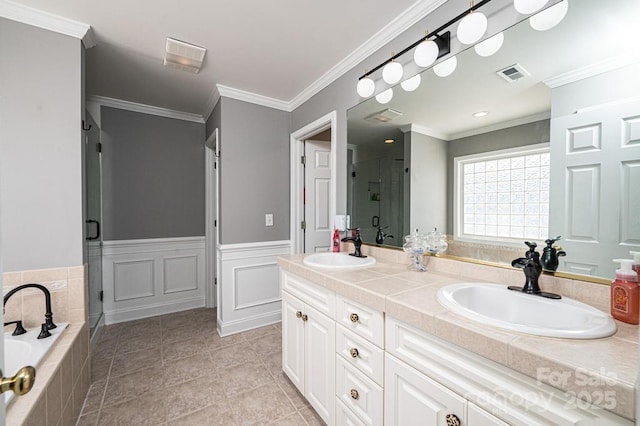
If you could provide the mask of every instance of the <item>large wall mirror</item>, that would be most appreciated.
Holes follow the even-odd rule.
[[[559,271],[612,279],[615,269],[614,258],[628,258],[631,250],[640,251],[640,33],[640,3],[636,0],[569,0],[568,12],[560,24],[544,32],[533,29],[528,18],[504,31],[504,43],[497,53],[484,58],[472,47],[457,54],[457,69],[447,77],[438,77],[432,68],[422,72],[419,89],[409,92],[397,86],[391,101],[383,105],[373,97],[348,110],[348,164],[347,207],[353,225],[361,228],[364,242],[374,244],[379,226],[387,236],[382,244],[401,247],[402,237],[416,228],[426,233],[434,227],[447,234],[451,255],[506,263],[526,250],[523,241],[536,241],[542,250],[546,238],[563,236],[557,243],[567,254],[560,258]]]

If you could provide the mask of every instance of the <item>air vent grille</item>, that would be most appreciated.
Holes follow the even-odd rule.
[[[386,109],[381,111],[380,111],[366,117],[365,120],[370,122],[377,123],[385,123],[393,120],[403,115],[403,113],[392,109]]]
[[[523,68],[520,64],[515,64],[500,70],[496,72],[497,74],[508,82],[513,82],[523,78],[531,74]]]
[[[168,37],[166,40],[164,63],[165,66],[193,73],[198,73],[201,69],[206,51],[206,49],[201,47]]]

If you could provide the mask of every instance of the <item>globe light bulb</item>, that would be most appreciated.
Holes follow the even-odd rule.
[[[501,32],[497,34],[475,45],[474,44],[474,49],[479,56],[484,57],[488,57],[496,53],[500,49],[503,44],[504,40],[504,34]]]
[[[545,31],[551,29],[560,23],[564,18],[568,10],[568,0],[563,0],[529,18],[529,22],[532,28],[538,31]]]
[[[421,78],[420,74],[416,74],[416,75],[402,82],[401,81],[401,86],[405,91],[410,92],[416,90],[419,86],[421,82]]]
[[[401,64],[395,61],[391,61],[385,65],[382,72],[382,76],[384,81],[389,84],[395,84],[399,82],[402,78],[403,74],[403,68]]]
[[[417,65],[421,67],[427,67],[433,64],[438,57],[439,53],[439,47],[434,41],[430,40],[426,40],[419,44],[416,48],[414,52],[414,60]]]
[[[548,3],[548,0],[514,0],[514,6],[517,11],[522,14],[530,14],[534,13],[538,11]]]
[[[436,75],[440,77],[447,77],[453,73],[457,66],[457,58],[454,56],[438,64],[433,68]]]
[[[359,96],[365,98],[370,97],[374,93],[375,89],[375,84],[373,80],[368,77],[364,77],[358,81],[357,86],[357,92]]]
[[[380,93],[375,96],[376,100],[381,104],[385,104],[389,102],[390,102],[393,97],[393,90],[390,88]]]
[[[474,43],[481,39],[487,30],[488,22],[486,17],[483,13],[475,11],[468,14],[460,21],[457,31],[457,38],[461,43],[469,45]]]

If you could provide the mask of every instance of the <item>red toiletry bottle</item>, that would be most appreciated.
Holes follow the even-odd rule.
[[[340,237],[338,229],[335,229],[334,231],[333,238],[332,251],[335,252],[340,252]]]
[[[621,268],[616,270],[616,278],[611,284],[611,315],[616,319],[631,324],[638,324],[640,321],[639,312],[640,314],[640,287],[638,284],[638,277],[636,272],[632,270],[633,260],[629,259],[616,259],[613,261],[621,263]]]

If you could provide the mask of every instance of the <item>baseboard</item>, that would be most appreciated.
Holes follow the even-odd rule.
[[[139,307],[118,310],[104,313],[105,323],[107,325],[161,315],[192,309],[204,307],[206,298],[202,297],[195,298]]]
[[[224,322],[218,321],[217,326],[218,332],[221,337],[225,337],[234,334],[281,322],[282,316],[280,309],[279,311],[242,319],[233,321]]]

